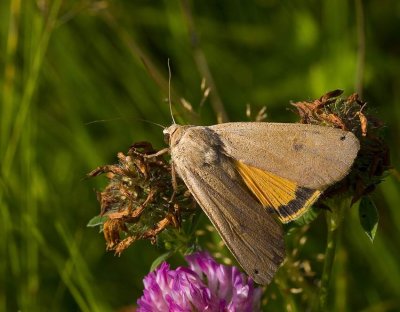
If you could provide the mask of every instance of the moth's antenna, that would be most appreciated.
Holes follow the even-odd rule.
[[[164,129],[167,127],[160,124],[150,121],[143,119],[137,119],[140,121],[148,123],[154,125],[158,126]]]
[[[123,117],[116,117],[114,118],[104,119],[100,119],[91,121],[84,124],[86,126],[97,123],[107,122],[119,120],[123,119]]]
[[[97,123],[107,122],[112,121],[124,119],[123,117],[118,117],[114,118],[106,119],[101,119],[88,122],[84,124],[86,126],[91,125]],[[154,125],[158,126],[164,129],[166,128],[166,126],[150,121],[143,119],[139,118],[135,118],[135,120],[136,120],[148,123]]]
[[[168,97],[170,112],[172,118],[173,124],[176,124],[172,111],[171,94],[171,73],[170,60],[168,57],[168,69],[169,73],[168,88]]]

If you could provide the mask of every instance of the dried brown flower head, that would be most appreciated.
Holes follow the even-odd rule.
[[[372,191],[378,183],[382,180],[382,176],[390,167],[389,148],[381,137],[384,126],[379,120],[365,112],[366,108],[366,103],[360,100],[358,94],[352,94],[346,98],[340,97],[344,91],[338,90],[334,90],[311,102],[304,101],[292,103],[297,109],[301,123],[324,125],[334,127],[353,132],[360,140],[360,150],[352,170],[347,177],[327,190],[324,194],[325,197],[330,196],[349,191],[353,194],[352,199],[353,203]]]
[[[97,193],[101,208],[101,216],[107,217],[102,225],[105,239],[107,244],[107,249],[112,250],[119,254],[135,241],[139,239],[150,239],[152,243],[156,242],[157,235],[169,226],[179,227],[181,219],[194,212],[195,203],[183,183],[179,179],[175,188],[172,186],[171,167],[162,155],[147,157],[156,153],[149,142],[140,142],[132,145],[127,154],[118,153],[119,164],[101,166],[89,173],[88,177],[94,177],[104,173],[110,182],[103,191]]]

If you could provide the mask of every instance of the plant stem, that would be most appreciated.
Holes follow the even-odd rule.
[[[327,212],[326,216],[328,229],[327,238],[327,244],[325,254],[325,259],[321,281],[321,284],[319,292],[319,310],[323,311],[326,310],[327,302],[327,297],[331,276],[335,255],[337,243],[338,235],[338,228],[332,227],[332,214]]]
[[[275,281],[277,285],[280,289],[280,291],[283,296],[283,301],[285,305],[285,311],[290,312],[297,312],[298,310],[296,303],[290,290],[287,284],[288,276],[287,277],[288,272],[285,274],[283,274],[279,277],[275,279]]]
[[[213,109],[216,114],[218,123],[228,122],[229,120],[227,113],[225,109],[222,101],[218,93],[216,85],[212,74],[208,64],[207,59],[203,51],[200,46],[200,40],[195,28],[195,24],[188,0],[182,0],[181,2],[184,15],[185,15],[188,26],[188,30],[191,40],[190,40],[193,52],[193,56],[197,66],[199,73],[206,79],[207,85],[211,88],[210,99]]]
[[[327,301],[328,293],[330,282],[332,275],[332,271],[336,252],[336,248],[339,240],[340,234],[340,227],[343,217],[344,212],[346,207],[349,207],[349,201],[344,198],[338,199],[332,201],[331,205],[327,205],[335,208],[330,212],[326,212],[327,230],[327,243],[325,253],[325,260],[321,279],[321,283],[318,296],[318,311],[327,311]]]
[[[358,43],[357,54],[357,62],[356,79],[355,83],[356,91],[361,98],[363,94],[363,82],[364,78],[365,60],[366,47],[365,36],[365,25],[364,18],[363,5],[362,0],[355,0],[356,17],[357,29],[357,39]]]

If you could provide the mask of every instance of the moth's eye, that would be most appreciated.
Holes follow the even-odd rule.
[[[169,132],[164,131],[163,133],[164,135],[164,140],[166,144],[169,144],[170,142],[170,136]]]

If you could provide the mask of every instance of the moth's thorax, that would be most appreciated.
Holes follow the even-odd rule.
[[[173,125],[164,131],[167,136],[169,135],[169,142],[172,159],[179,162],[193,162],[199,164],[213,164],[218,163],[224,150],[223,145],[218,135],[208,127],[198,126],[185,126]]]

